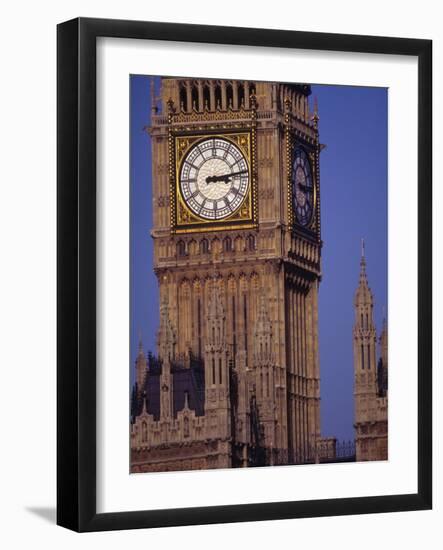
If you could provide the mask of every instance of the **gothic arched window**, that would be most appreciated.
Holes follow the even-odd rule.
[[[148,438],[147,423],[144,421],[143,420],[142,427],[142,442],[147,442]]]
[[[221,95],[221,86],[219,85],[218,84],[215,88],[215,102],[216,108],[221,109],[222,100]]]
[[[179,97],[180,103],[180,110],[186,111],[187,105],[187,97],[186,88],[183,86],[181,86],[179,95],[181,96]]]
[[[242,83],[238,85],[238,106],[241,107],[241,106],[244,107],[245,92],[243,83]]]
[[[203,108],[209,110],[210,108],[210,95],[209,86],[205,85],[203,89],[203,104],[204,102]]]
[[[200,243],[200,253],[203,254],[207,254],[209,251],[209,243],[207,239],[203,239]]]
[[[198,91],[197,87],[193,85],[191,94],[192,100],[192,108],[198,111],[199,110]]]
[[[232,109],[233,105],[233,89],[231,84],[228,84],[226,88],[227,106]]]
[[[232,248],[232,240],[230,237],[226,237],[223,242],[223,248],[224,252],[231,252]]]
[[[247,248],[250,252],[251,251],[255,250],[255,244],[256,246],[255,240],[255,236],[253,235],[249,235],[247,239]]]
[[[186,247],[184,242],[183,241],[179,241],[177,244],[177,255],[180,256],[185,256],[186,254]]]

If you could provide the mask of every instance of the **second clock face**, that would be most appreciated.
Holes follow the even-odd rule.
[[[185,203],[192,212],[201,218],[207,220],[222,220],[234,214],[240,207],[248,193],[250,182],[248,162],[240,149],[232,141],[219,137],[210,137],[202,140],[192,146],[185,156],[181,166],[179,180],[180,190]]]
[[[308,157],[303,149],[297,148],[294,153],[292,172],[292,192],[293,208],[297,222],[306,227],[310,223],[312,218],[314,205],[314,188],[310,164]]]

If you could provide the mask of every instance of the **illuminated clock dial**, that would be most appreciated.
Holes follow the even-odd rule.
[[[297,148],[294,153],[291,179],[292,187],[292,193],[293,209],[297,222],[303,226],[307,226],[311,221],[313,213],[314,203],[314,187],[310,163],[307,155],[303,149]]]
[[[210,137],[202,140],[192,146],[185,156],[180,169],[179,182],[181,194],[188,208],[199,217],[206,220],[221,220],[230,216],[238,210],[248,194],[250,180],[248,163],[242,151],[232,142],[221,137]]]

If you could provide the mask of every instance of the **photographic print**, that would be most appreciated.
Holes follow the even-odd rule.
[[[130,117],[131,207],[130,222],[131,318],[128,378],[130,390],[130,473],[201,470],[388,460],[387,129],[388,90],[384,88],[140,75],[130,76]]]

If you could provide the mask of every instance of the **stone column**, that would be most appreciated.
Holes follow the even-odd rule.
[[[160,417],[165,420],[167,419],[171,419],[173,415],[172,406],[172,381],[170,367],[170,363],[169,359],[164,361],[162,367],[162,373],[160,379]]]
[[[221,80],[221,110],[225,111],[227,108],[227,101],[226,86],[226,82],[225,80]]]
[[[191,82],[192,81],[188,80],[186,82],[186,110],[189,112],[193,111],[192,110],[192,95]]]
[[[204,109],[203,90],[202,80],[198,80],[198,111],[203,111]]]
[[[212,80],[209,81],[210,101],[210,109],[211,111],[215,111],[216,108],[215,95],[214,81]]]
[[[250,95],[249,88],[249,81],[245,81],[244,84],[244,103],[245,109],[249,109],[249,93]]]
[[[233,80],[232,82],[233,96],[233,108],[234,110],[238,109],[238,85],[237,81]]]

